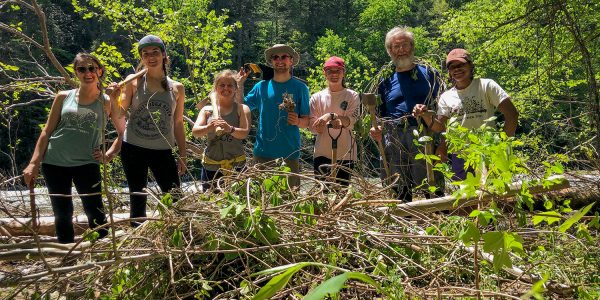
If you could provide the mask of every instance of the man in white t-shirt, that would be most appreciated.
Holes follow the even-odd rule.
[[[518,120],[518,113],[508,94],[492,79],[474,78],[473,74],[474,66],[470,55],[466,50],[458,48],[448,52],[446,63],[448,71],[454,86],[442,94],[440,98],[436,118],[432,113],[427,111],[427,107],[423,105],[416,105],[413,111],[413,115],[422,117],[426,125],[436,132],[444,131],[446,122],[453,116],[457,116],[461,126],[472,129],[481,126],[485,120],[493,116],[496,109],[503,114],[505,120],[504,131],[508,136],[514,136]],[[464,168],[464,160],[450,154],[452,168],[455,174],[455,179],[463,180],[467,177]]]

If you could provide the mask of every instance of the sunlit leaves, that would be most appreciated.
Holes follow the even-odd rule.
[[[554,211],[546,211],[548,212],[543,212],[535,215],[532,217],[532,221],[534,225],[538,225],[540,223],[544,221],[548,224],[550,225],[561,220],[562,215],[558,212]]]
[[[193,102],[206,97],[212,83],[212,75],[230,64],[229,56],[233,45],[228,35],[242,25],[238,23],[226,24],[227,18],[226,12],[220,15],[208,8],[209,1],[200,0],[186,1],[178,3],[157,0],[146,2],[141,6],[137,1],[129,0],[118,1],[98,0],[79,1],[73,0],[75,10],[87,17],[92,15],[112,21],[114,32],[126,31],[131,34],[130,38],[132,46],[131,51],[132,55],[137,58],[136,41],[146,34],[154,34],[159,36],[165,41],[170,59],[183,61],[185,68],[172,70],[172,76],[183,83],[190,92],[186,92],[187,100]],[[124,63],[120,53],[103,43],[96,52],[100,54],[110,63],[108,68],[111,76],[117,77],[118,73],[131,73],[131,62]]]
[[[575,213],[570,217],[559,227],[559,231],[561,232],[565,232],[581,219],[592,207],[595,203],[591,203],[585,207]]]
[[[256,273],[253,275],[263,275],[283,271],[282,273],[274,277],[266,284],[265,284],[253,298],[253,300],[259,300],[268,299],[284,288],[295,274],[303,268],[308,266],[325,267],[329,269],[340,269],[333,266],[309,262],[302,262],[273,268]],[[345,271],[341,274],[333,277],[323,282],[309,292],[304,298],[313,300],[326,298],[328,296],[335,296],[344,288],[347,280],[357,280],[368,284],[375,288],[378,292],[386,293],[381,289],[380,285],[369,276],[363,273]]]
[[[500,231],[498,232],[488,232],[483,235],[484,245],[482,250],[494,254],[493,263],[494,268],[497,272],[504,267],[512,267],[512,261],[509,253],[523,253],[522,239],[518,234],[514,233]]]

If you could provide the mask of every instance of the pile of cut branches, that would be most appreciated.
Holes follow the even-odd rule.
[[[321,299],[329,293],[339,294],[340,298],[369,299],[380,297],[396,299],[412,296],[427,298],[472,296],[518,298],[525,294],[536,296],[546,293],[552,297],[597,297],[600,250],[598,246],[598,218],[582,218],[585,209],[561,217],[528,211],[534,222],[519,223],[515,216],[517,208],[496,197],[470,203],[479,207],[460,207],[441,213],[424,213],[405,204],[396,204],[386,196],[388,190],[355,174],[351,188],[344,189],[307,177],[303,178],[303,191],[289,190],[285,178],[287,171],[283,166],[278,172],[254,169],[219,180],[220,194],[189,193],[175,204],[169,194],[161,197],[151,194],[154,212],[140,227],[130,228],[128,220],[107,225],[116,231],[114,237],[93,241],[94,234],[87,231],[81,243],[66,245],[54,243],[48,237],[36,236],[31,239],[4,237],[0,248],[2,296],[65,296],[75,298],[116,298],[139,299],[160,298],[241,299],[296,298]],[[557,200],[552,203],[565,208],[565,203]]]

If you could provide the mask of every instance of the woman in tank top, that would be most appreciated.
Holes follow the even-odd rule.
[[[138,49],[141,59],[139,70],[146,69],[146,74],[122,87],[112,84],[121,94],[118,104],[114,103],[115,111],[121,121],[125,123],[125,116],[128,111],[129,116],[126,122],[121,153],[122,162],[130,193],[130,218],[142,218],[131,222],[136,227],[146,216],[146,208],[147,196],[143,192],[148,182],[148,170],[151,171],[162,192],[171,192],[175,200],[179,199],[177,191],[180,186],[179,176],[184,174],[187,169],[185,164],[186,156],[185,133],[183,115],[185,96],[184,88],[182,84],[169,78],[167,70],[168,60],[165,44],[158,36],[148,35],[139,40]],[[176,147],[178,151],[178,156],[173,155]]]
[[[239,93],[236,78],[237,77],[245,76],[242,69],[238,75],[232,70],[225,70],[216,74],[210,97],[214,97],[216,101],[220,118],[214,118],[213,106],[205,106],[201,110],[193,128],[193,136],[198,137],[207,136],[207,143],[202,160],[201,178],[203,189],[206,190],[213,187],[213,182],[232,169],[241,170],[245,164],[246,159],[244,150],[243,141],[248,135],[251,122],[251,115],[248,106],[235,102],[236,97],[242,97]]]
[[[46,124],[38,139],[30,163],[23,172],[26,184],[31,188],[41,168],[49,194],[55,219],[56,235],[60,243],[74,243],[74,231],[72,222],[73,206],[71,195],[71,188],[74,183],[83,205],[90,229],[107,223],[101,195],[101,179],[99,162],[107,163],[119,152],[120,142],[120,135],[105,154],[100,150],[107,116],[110,112],[110,102],[102,91],[101,84],[104,68],[97,58],[87,53],[78,53],[74,59],[73,66],[80,84],[77,89],[59,92],[54,99]],[[107,234],[107,228],[97,230],[100,238]],[[116,119],[111,117],[116,127]]]

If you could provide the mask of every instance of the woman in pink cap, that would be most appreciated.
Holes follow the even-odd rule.
[[[464,49],[457,48],[449,52],[446,59],[446,65],[452,82],[454,86],[442,94],[439,100],[437,116],[427,111],[426,107],[418,104],[414,109],[414,114],[423,117],[424,121],[433,131],[440,132],[445,130],[446,122],[453,116],[457,116],[461,126],[472,129],[480,127],[486,120],[493,116],[496,110],[503,114],[505,120],[504,131],[508,136],[514,136],[518,121],[518,113],[508,94],[492,79],[474,78],[474,65],[470,54]],[[464,166],[464,161],[453,154],[449,155],[456,180],[466,180],[466,172]]]
[[[316,136],[314,151],[314,173],[319,176],[335,176],[337,183],[347,186],[350,181],[350,174],[347,170],[353,168],[357,155],[356,143],[350,133],[358,117],[360,101],[358,93],[345,87],[345,63],[343,59],[333,55],[324,62],[323,71],[328,87],[312,95],[310,99],[310,129]],[[334,154],[337,161],[332,162]]]

